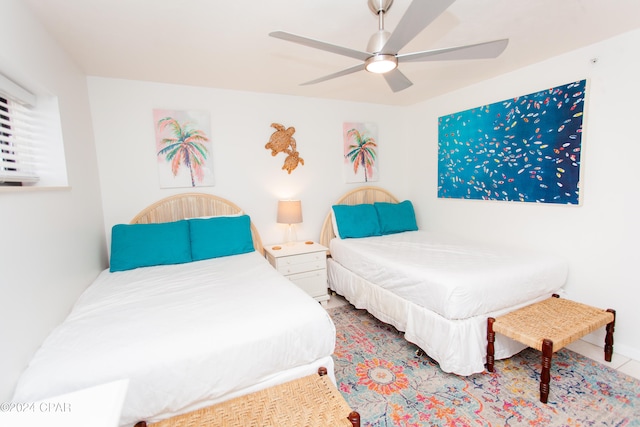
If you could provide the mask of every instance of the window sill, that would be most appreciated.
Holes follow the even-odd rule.
[[[54,191],[62,191],[69,190],[72,188],[69,186],[39,186],[41,187],[35,186],[0,186],[0,193],[25,192],[31,192]]]

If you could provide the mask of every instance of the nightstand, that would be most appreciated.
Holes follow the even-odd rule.
[[[317,243],[313,242],[296,242],[274,245],[269,245],[265,246],[265,256],[272,266],[319,302],[325,305],[329,299],[327,281],[326,260],[326,256],[328,248]]]

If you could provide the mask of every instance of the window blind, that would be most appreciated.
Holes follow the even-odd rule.
[[[36,142],[34,137],[36,124],[34,112],[29,105],[14,99],[9,95],[0,92],[0,183],[36,183],[39,179],[37,172],[38,154]]]

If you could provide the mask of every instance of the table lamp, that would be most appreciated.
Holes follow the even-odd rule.
[[[277,221],[279,223],[288,225],[285,236],[285,243],[291,244],[297,240],[297,238],[294,224],[302,223],[301,200],[281,200],[278,202]]]

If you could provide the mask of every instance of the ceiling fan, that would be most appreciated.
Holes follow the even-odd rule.
[[[404,90],[413,84],[398,68],[398,63],[412,62],[494,58],[502,54],[508,43],[508,38],[482,43],[401,54],[398,52],[451,5],[456,0],[413,0],[394,31],[390,33],[384,29],[384,16],[393,4],[393,0],[368,0],[368,5],[371,11],[378,16],[379,28],[370,38],[366,51],[360,51],[281,31],[270,32],[270,36],[314,48],[361,60],[362,63],[338,72],[303,83],[300,85],[311,85],[364,70],[382,75],[393,92]]]

